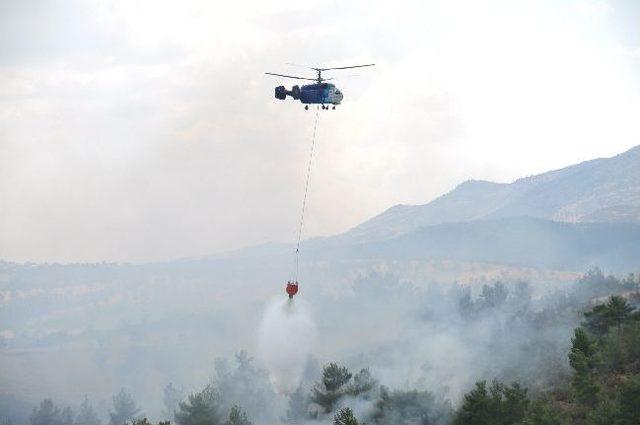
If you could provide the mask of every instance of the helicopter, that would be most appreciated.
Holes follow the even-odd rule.
[[[294,100],[298,100],[305,105],[305,110],[309,110],[309,104],[320,104],[323,110],[331,108],[327,105],[332,105],[332,109],[335,110],[337,105],[339,105],[343,99],[343,93],[333,84],[324,82],[333,78],[322,78],[323,71],[357,68],[372,66],[376,64],[365,64],[352,66],[325,68],[309,68],[317,72],[317,78],[310,78],[267,72],[264,74],[288,78],[313,81],[316,83],[301,86],[294,85],[291,90],[286,90],[285,86],[279,86],[275,88],[275,98],[281,100],[285,100],[287,96],[291,96]]]

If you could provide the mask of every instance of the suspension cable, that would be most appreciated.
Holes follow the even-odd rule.
[[[300,220],[298,229],[294,263],[295,263],[294,278],[294,282],[298,282],[299,266],[299,258],[300,246],[302,234],[307,197],[309,186],[312,162],[313,159],[319,113],[319,107],[317,105],[314,123],[310,150],[308,162],[304,192],[300,216]]]

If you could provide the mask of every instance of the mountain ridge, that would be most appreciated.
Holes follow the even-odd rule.
[[[498,183],[481,180],[468,180],[459,184],[451,191],[425,204],[415,205],[397,205],[337,236],[339,238],[349,242],[380,240],[411,232],[424,226],[446,223],[505,217],[529,216],[563,222],[591,222],[640,223],[640,145],[612,157],[594,159],[536,175],[519,178],[510,183]]]

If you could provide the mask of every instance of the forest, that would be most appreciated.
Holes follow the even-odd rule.
[[[249,425],[253,423],[269,423],[357,425],[446,424],[496,425],[611,424],[628,425],[640,423],[640,281],[634,274],[623,277],[606,275],[598,269],[591,269],[566,291],[552,291],[533,298],[530,284],[523,282],[485,284],[476,295],[468,287],[456,286],[441,296],[440,302],[419,307],[421,320],[452,326],[455,331],[481,332],[486,348],[474,351],[483,370],[450,370],[451,375],[482,376],[458,395],[429,382],[447,371],[425,369],[422,376],[405,385],[397,385],[380,366],[385,351],[320,365],[317,359],[310,357],[297,390],[287,395],[275,394],[267,370],[245,351],[237,352],[232,360],[217,358],[208,384],[202,388],[189,390],[170,382],[163,389],[164,411],[152,419],[160,424],[175,423],[182,425]],[[75,408],[46,399],[33,409],[25,422],[31,425],[95,425],[150,424],[148,416],[129,391],[124,388],[113,395],[107,418],[100,414],[87,395]],[[455,315],[443,323],[440,309],[455,309]],[[456,353],[443,350],[443,355],[455,357]],[[568,336],[562,341],[557,340],[559,333]],[[15,423],[6,417],[5,425]]]

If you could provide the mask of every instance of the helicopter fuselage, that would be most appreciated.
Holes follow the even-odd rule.
[[[330,109],[335,109],[335,105],[339,105],[343,99],[343,95],[334,84],[324,82],[333,78],[322,78],[322,71],[339,70],[368,67],[375,65],[375,64],[358,65],[326,68],[310,68],[317,72],[317,78],[312,78],[267,72],[264,74],[301,80],[311,80],[315,83],[301,86],[294,85],[290,91],[283,86],[279,86],[275,88],[275,97],[281,100],[285,100],[287,96],[291,96],[294,100],[298,100],[305,105],[305,109],[309,109],[308,104],[321,104],[323,109],[329,109],[328,104],[334,106]]]
[[[341,91],[333,84],[321,82],[323,83],[318,83],[300,86],[294,85],[290,91],[286,90],[284,86],[279,86],[275,88],[275,98],[282,100],[286,99],[286,96],[291,96],[294,100],[298,100],[304,104],[326,104],[339,105],[344,97]]]

